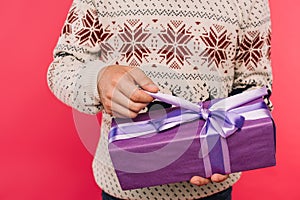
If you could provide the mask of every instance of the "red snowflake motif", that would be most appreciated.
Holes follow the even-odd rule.
[[[62,34],[66,34],[67,35],[72,34],[72,24],[76,21],[78,20],[78,15],[75,10],[76,10],[76,7],[73,7],[70,11],[67,17],[66,23],[65,24],[62,30]]]
[[[158,52],[158,54],[160,54],[165,57],[166,61],[166,64],[170,66],[172,68],[179,69],[184,65],[184,61],[190,56],[193,55],[187,46],[187,45],[191,40],[194,36],[193,36],[186,31],[186,29],[185,24],[181,24],[180,22],[175,21],[171,21],[171,22],[176,28],[180,27],[178,30],[174,29],[171,24],[168,24],[168,29],[167,27],[166,33],[159,34],[159,36],[165,44]]]
[[[128,63],[132,66],[138,66],[142,63],[142,59],[144,55],[145,56],[150,53],[150,50],[146,47],[145,42],[150,35],[151,34],[143,32],[143,28],[142,23],[139,23],[136,27],[136,23],[133,23],[128,21],[128,24],[124,22],[124,28],[120,34],[119,35],[119,36],[123,43],[120,50],[121,54],[125,57],[127,63]]]
[[[257,31],[252,31],[247,33],[243,38],[239,46],[239,50],[236,59],[241,62],[243,62],[248,70],[252,71],[256,68],[258,63],[261,59],[263,55],[262,53],[262,49],[264,44],[264,39],[259,35],[261,34]]]
[[[88,10],[86,15],[85,16],[82,20],[83,28],[76,33],[76,37],[79,39],[80,43],[79,42],[80,45],[84,44],[84,43],[93,47],[97,45],[96,44],[111,36],[111,34],[109,33],[104,33],[102,26],[99,21],[97,15],[97,11],[94,11]]]
[[[271,31],[269,28],[266,40],[267,47],[267,51],[266,55],[269,60],[271,59]]]
[[[105,61],[109,60],[108,59],[109,52],[110,53],[114,51],[114,49],[108,42],[107,44],[107,40],[114,34],[108,33],[104,33],[102,37],[101,38],[100,48],[101,50],[101,60]]]
[[[211,66],[214,62],[215,66],[219,67],[221,63],[227,60],[227,55],[226,50],[227,48],[232,42],[228,39],[227,30],[224,30],[224,27],[215,25],[216,26],[211,27],[209,32],[200,37],[206,46],[206,49],[199,55],[203,57],[208,61],[208,66]]]

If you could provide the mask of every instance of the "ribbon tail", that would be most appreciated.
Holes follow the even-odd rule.
[[[200,140],[201,148],[199,152],[199,158],[203,160],[204,169],[206,178],[207,177],[211,177],[213,173],[212,165],[211,164],[210,153],[218,142],[219,140],[220,142],[222,151],[221,155],[215,155],[218,156],[222,156],[224,168],[224,173],[226,174],[230,174],[231,172],[230,156],[229,149],[226,138],[224,138],[217,134],[213,134],[215,135],[207,135],[200,137]]]
[[[208,138],[202,137],[204,138],[200,138],[201,150],[199,152],[199,156],[200,160],[202,157],[203,163],[205,174],[206,177],[210,177],[212,174],[212,168],[210,159],[209,154],[210,150],[209,149],[209,145],[207,139]]]
[[[229,148],[227,142],[227,140],[225,138],[221,137],[220,138],[222,149],[223,158],[224,164],[224,170],[225,174],[230,174],[231,172],[230,156]]]
[[[211,161],[209,155],[218,140],[214,137],[210,138],[209,136],[212,136],[212,134],[216,133],[215,129],[212,127],[210,123],[211,123],[210,119],[207,119],[200,133],[200,141],[201,147],[199,153],[199,158],[203,160],[205,175],[207,177],[211,177],[212,175],[212,170]]]

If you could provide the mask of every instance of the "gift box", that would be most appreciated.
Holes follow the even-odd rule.
[[[113,119],[109,137],[109,153],[122,189],[126,190],[185,181],[196,175],[204,177],[209,177],[215,173],[225,174],[273,166],[275,165],[275,127],[270,113],[262,97],[268,93],[265,87],[232,96],[227,98],[208,101],[197,104],[193,104],[177,97],[157,93],[152,95],[153,97],[176,106],[168,109],[163,109],[140,114],[135,119]]]

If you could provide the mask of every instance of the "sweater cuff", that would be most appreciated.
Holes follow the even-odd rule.
[[[87,97],[93,102],[87,101],[85,102],[87,107],[88,106],[97,107],[98,109],[102,107],[99,94],[98,91],[98,75],[101,69],[102,69],[107,66],[107,63],[105,63],[99,60],[94,60],[96,61],[91,61],[86,63],[84,67],[82,69],[80,74],[82,75],[81,79],[80,80],[80,84],[83,88],[79,90],[84,92],[83,93],[82,95]]]

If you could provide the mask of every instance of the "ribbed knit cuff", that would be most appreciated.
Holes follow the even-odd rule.
[[[101,107],[101,104],[97,85],[98,75],[101,69],[102,69],[107,66],[107,64],[99,60],[88,62],[87,62],[83,68],[82,69],[80,73],[82,77],[79,80],[79,84],[84,88],[80,88],[79,92],[80,91],[84,92],[81,94],[83,98],[87,96],[86,102],[86,106],[91,106],[96,108],[97,110],[96,111],[93,109],[92,113],[98,112]],[[91,100],[92,102],[89,101]]]

